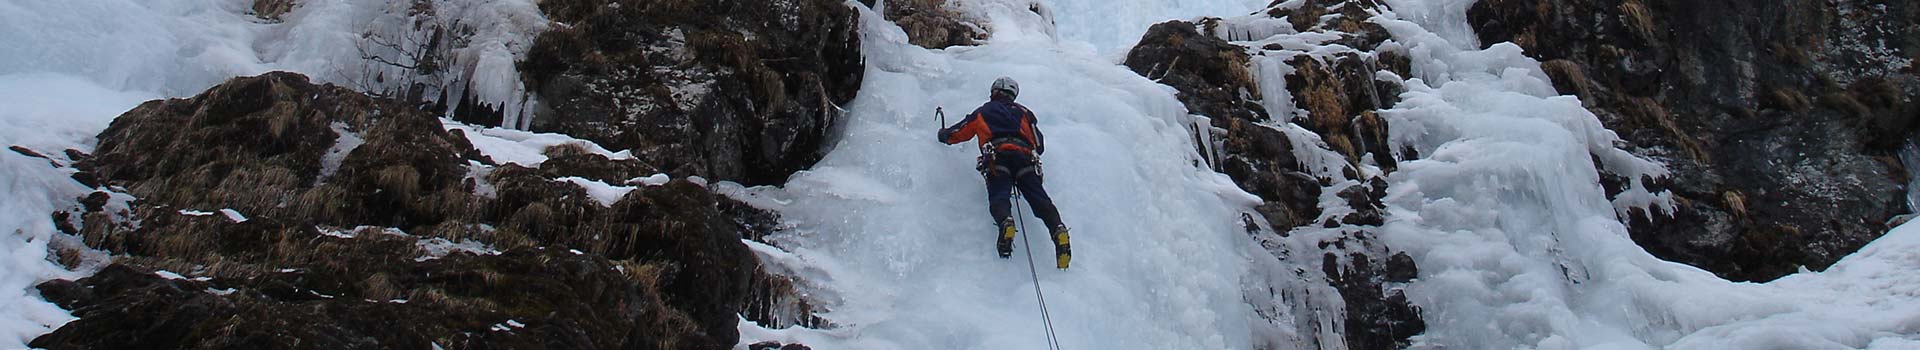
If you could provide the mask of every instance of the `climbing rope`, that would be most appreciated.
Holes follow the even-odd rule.
[[[1049,349],[1056,350],[1060,349],[1056,333],[1052,324],[1049,311],[1039,282],[1032,251],[1032,245],[1024,228],[1025,217],[1021,207],[1024,203],[1024,198],[1016,188],[1013,193],[1015,201],[1013,205],[1018,219],[1016,225],[1022,244],[1025,248],[1031,277],[1035,288],[1035,292],[1042,315],[1043,322],[1046,328],[1046,333]]]

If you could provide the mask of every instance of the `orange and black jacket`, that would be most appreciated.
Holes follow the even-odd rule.
[[[972,139],[977,139],[983,151],[1017,151],[1037,154],[1044,153],[1044,137],[1036,125],[1037,119],[1031,110],[1009,99],[997,97],[983,105],[956,124],[939,131],[938,136],[940,141],[947,144],[956,144]]]

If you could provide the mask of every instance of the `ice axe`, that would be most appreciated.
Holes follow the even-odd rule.
[[[947,126],[946,121],[944,114],[943,107],[936,106],[936,115],[938,118],[940,124],[937,126],[940,128],[944,128]]]

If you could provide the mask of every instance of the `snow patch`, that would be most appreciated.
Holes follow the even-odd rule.
[[[661,173],[660,174],[656,174],[646,177],[629,180],[630,183],[638,183],[650,186],[660,186],[670,182],[670,178],[667,174]]]
[[[410,237],[412,236],[397,228],[390,227],[368,226],[359,226],[349,229],[344,229],[328,226],[316,226],[315,228],[318,233],[324,236],[346,239],[351,239],[355,238],[362,232],[370,232],[401,237]],[[294,270],[289,269],[282,272],[290,272]]]
[[[634,191],[637,187],[611,185],[600,181],[576,177],[563,177],[552,181],[559,182],[568,182],[579,186],[585,189],[589,196],[601,204],[606,207],[611,207],[630,192]]]
[[[233,222],[238,223],[242,223],[248,221],[249,219],[237,211],[233,209],[228,208],[219,210],[218,212]]]
[[[498,198],[498,188],[490,181],[490,176],[495,168],[491,166],[484,165],[477,161],[469,160],[466,167],[467,171],[463,178],[463,181],[472,181],[475,185],[474,193],[487,198]]]
[[[336,229],[329,227],[316,227],[317,231],[322,235],[332,237],[344,239],[352,239],[356,237],[353,231]],[[284,272],[291,272],[291,268]]]
[[[629,151],[612,152],[592,142],[561,134],[541,133],[510,129],[474,126],[443,118],[442,123],[447,130],[462,132],[477,150],[499,164],[516,164],[529,167],[537,167],[548,159],[544,151],[551,146],[570,145],[581,147],[589,152],[617,160],[626,160],[635,159]]]
[[[156,275],[163,278],[177,280],[187,280],[188,278],[180,274],[165,270],[157,270],[153,273]]]
[[[347,156],[354,150],[366,142],[356,133],[348,129],[348,124],[341,122],[333,122],[330,127],[337,136],[333,144],[322,157],[322,168],[319,178],[323,181],[335,174]]]
[[[438,259],[454,253],[466,253],[478,255],[499,255],[501,252],[486,244],[480,242],[462,239],[458,242],[436,237],[416,242],[416,246],[425,252],[425,256],[415,257],[414,261],[421,262]]]

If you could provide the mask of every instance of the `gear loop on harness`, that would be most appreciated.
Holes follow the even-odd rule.
[[[980,172],[983,176],[991,176],[994,174],[1006,174],[1013,178],[1019,178],[1031,174],[1044,178],[1043,165],[1039,157],[1030,153],[1028,154],[1029,164],[1015,169],[1000,164],[995,161],[1000,152],[987,152],[976,158],[976,170]]]

